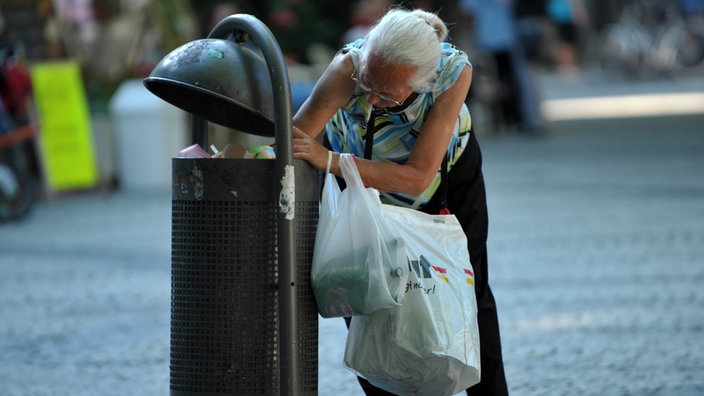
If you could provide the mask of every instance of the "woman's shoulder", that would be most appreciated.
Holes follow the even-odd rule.
[[[470,64],[467,53],[455,45],[446,41],[441,44],[441,65],[446,64],[450,61],[462,64]]]
[[[471,66],[467,54],[453,44],[445,42],[441,46],[441,57],[437,72],[435,84],[436,84],[435,90],[436,94],[440,94],[451,87],[455,83],[466,66]]]
[[[364,42],[364,39],[359,39],[344,45],[337,51],[334,61],[337,60],[344,60],[344,64],[353,65],[353,69],[357,68],[359,64],[360,55],[362,46]]]

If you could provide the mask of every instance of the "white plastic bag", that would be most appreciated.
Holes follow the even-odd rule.
[[[393,224],[399,236],[405,241],[410,273],[402,306],[378,311],[370,315],[353,317],[347,340],[344,361],[346,366],[376,386],[398,395],[453,395],[479,382],[480,378],[480,357],[476,299],[474,289],[474,279],[467,249],[466,238],[455,215],[430,215],[414,210],[383,205],[384,217],[389,224]]]
[[[333,174],[327,174],[320,205],[320,212],[312,263],[311,282],[320,315],[325,318],[369,314],[379,309],[397,306],[402,303],[408,273],[403,240],[390,231],[383,217],[378,191],[364,187],[352,156],[348,154],[341,154],[340,162],[347,188],[342,192]]]

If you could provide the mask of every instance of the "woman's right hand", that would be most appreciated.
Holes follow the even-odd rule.
[[[295,159],[301,159],[307,161],[314,167],[320,170],[325,170],[327,165],[328,155],[328,150],[316,140],[295,126],[293,128],[293,155]]]

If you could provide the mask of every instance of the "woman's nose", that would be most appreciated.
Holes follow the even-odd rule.
[[[377,95],[373,93],[369,92],[371,93],[367,93],[367,102],[371,105],[378,107],[385,107],[386,102]]]
[[[380,98],[376,95],[373,93],[369,92],[368,94],[367,92],[367,101],[368,103],[373,105],[378,103],[380,102]]]

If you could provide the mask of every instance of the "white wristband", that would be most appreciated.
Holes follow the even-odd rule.
[[[326,173],[327,175],[330,171],[331,165],[332,163],[333,153],[332,151],[328,151],[328,156],[326,169]]]

